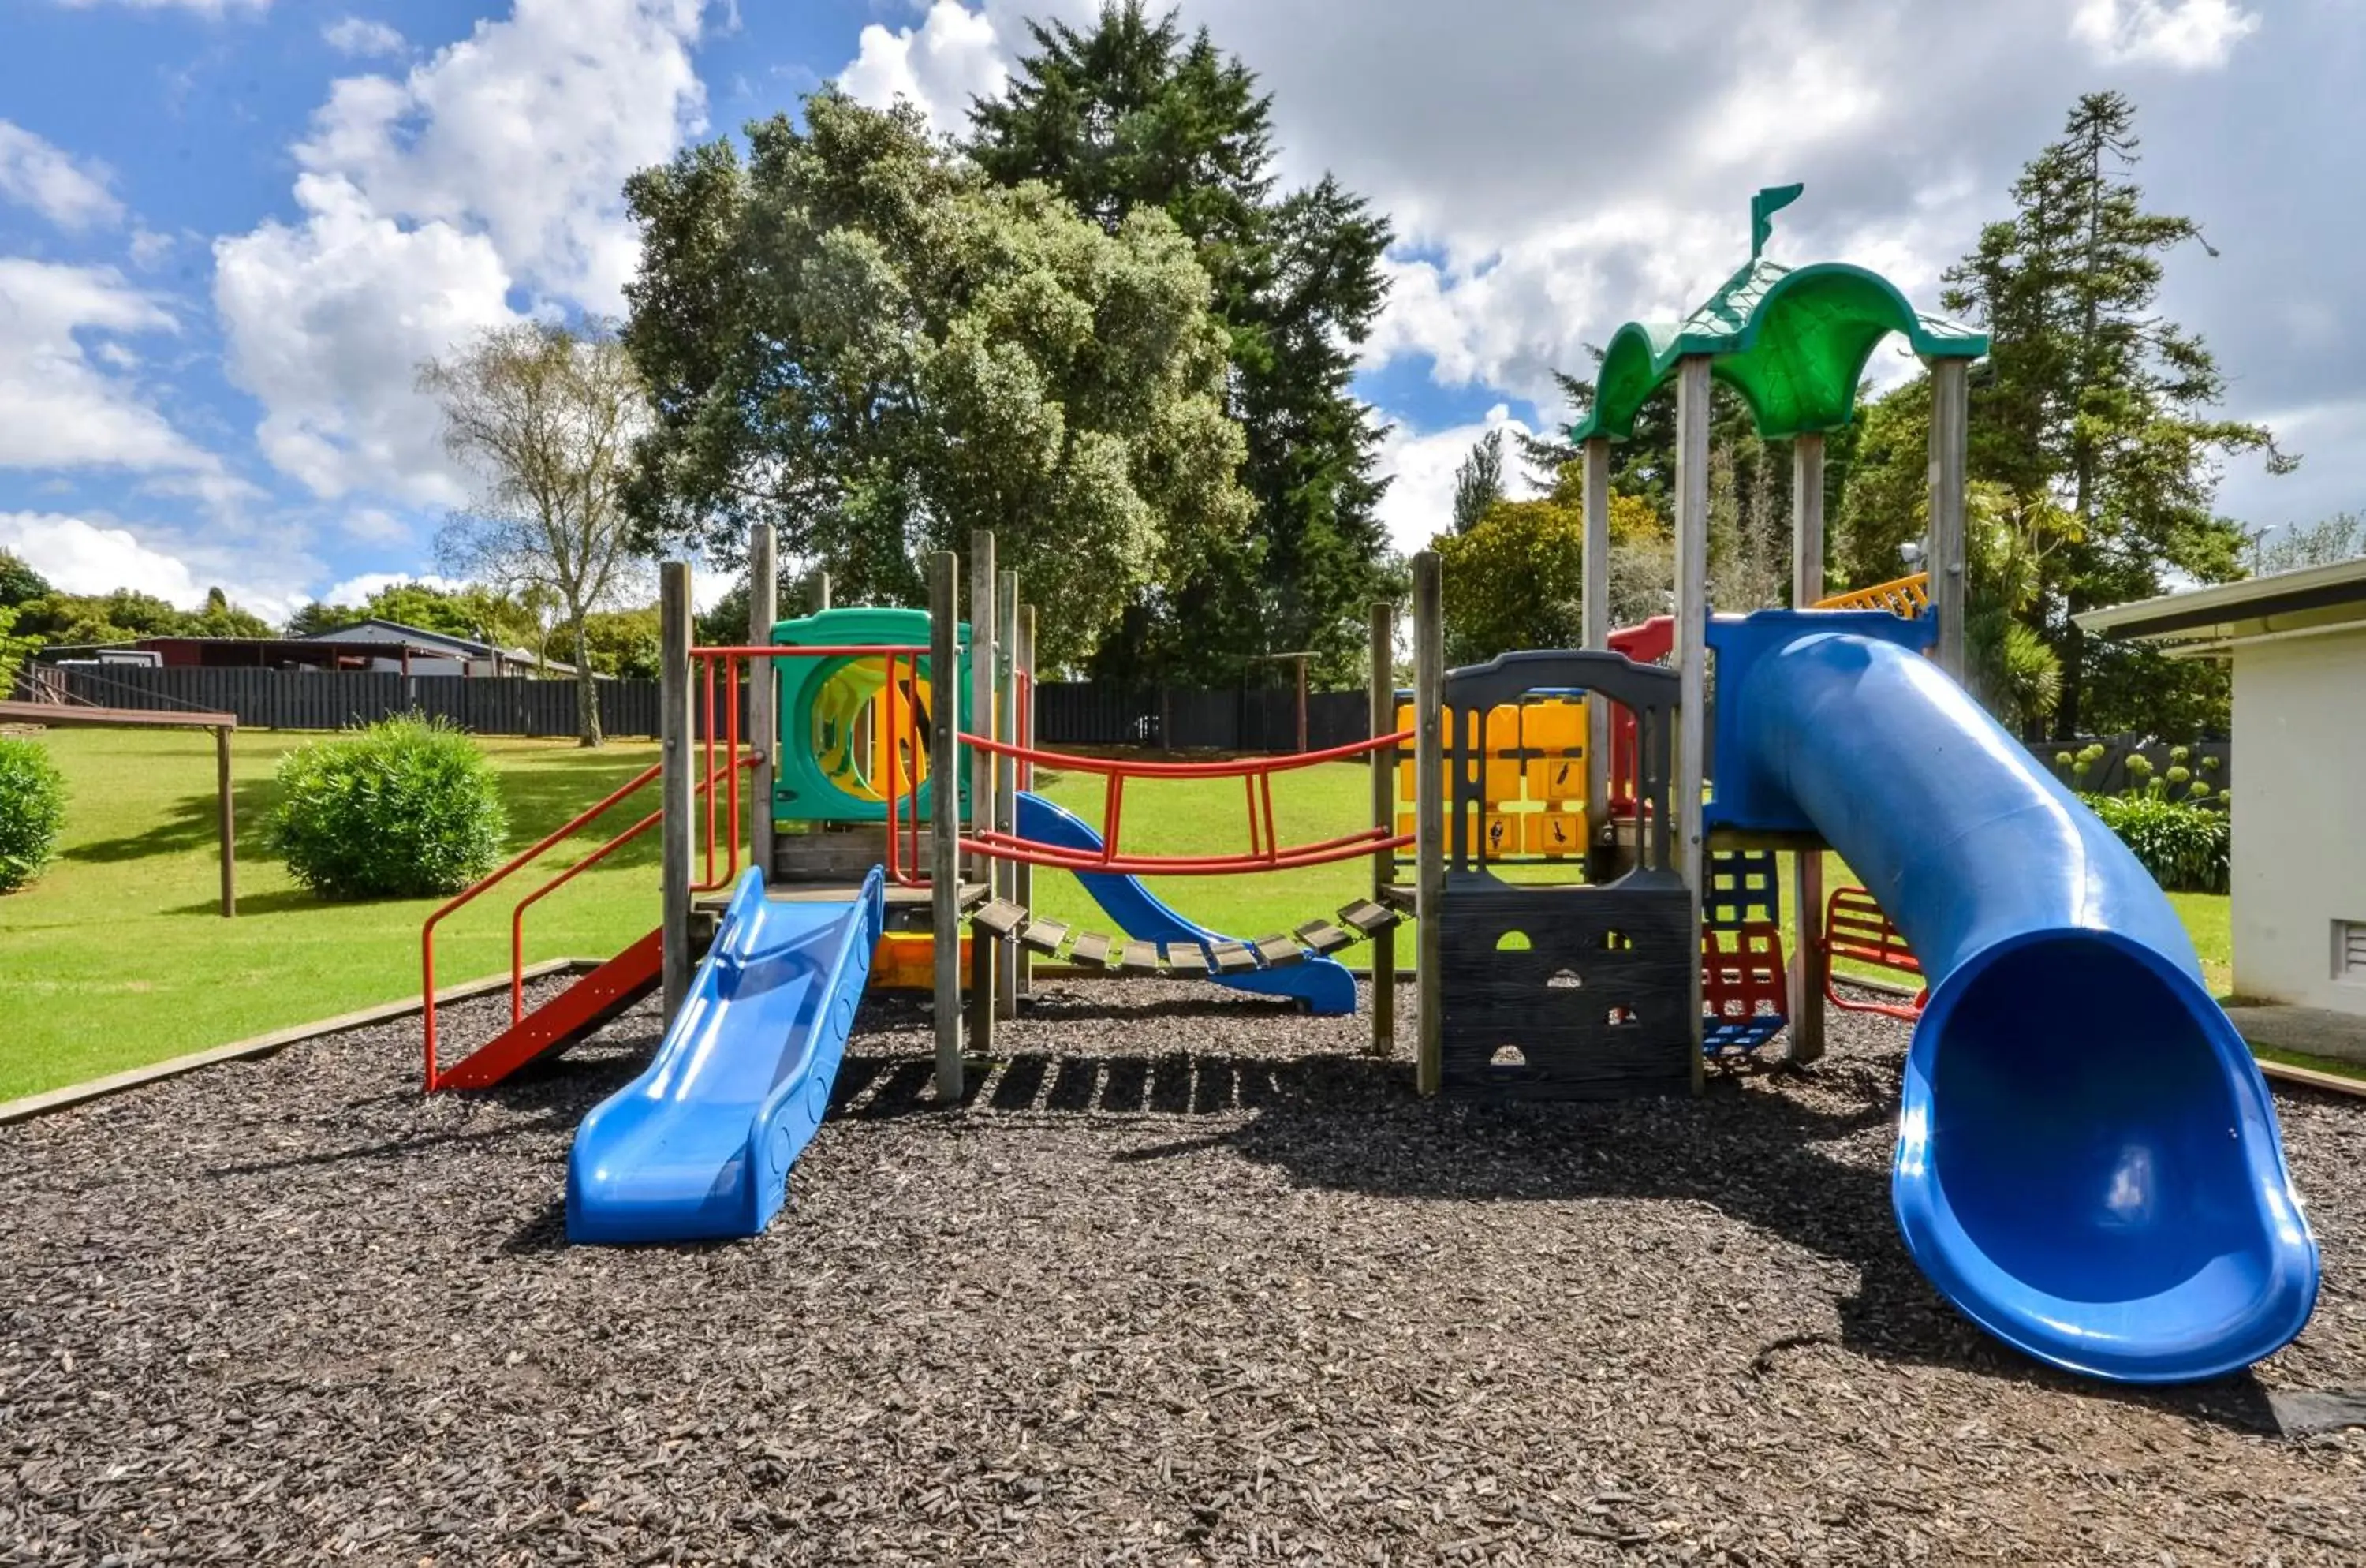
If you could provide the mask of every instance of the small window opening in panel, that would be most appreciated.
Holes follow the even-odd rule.
[[[2338,919],[2333,922],[2332,932],[2333,979],[2366,986],[2366,920]]]

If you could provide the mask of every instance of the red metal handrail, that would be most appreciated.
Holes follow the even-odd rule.
[[[422,925],[422,946],[424,1047],[426,1088],[433,1091],[438,1080],[434,937],[436,928],[445,918],[471,902],[659,776],[662,764],[652,764],[624,784],[432,912]]]
[[[437,1037],[434,943],[434,928],[448,915],[529,863],[604,812],[657,779],[662,768],[653,764],[612,794],[432,913],[422,928],[422,988],[427,1086],[431,1091],[441,1082],[436,1055]],[[523,1016],[523,921],[525,909],[640,835],[663,818],[660,807],[528,894],[513,909],[511,989],[513,1024]],[[712,797],[713,775],[696,786],[695,794]],[[756,758],[741,758],[734,772],[755,766]],[[694,886],[693,891],[713,891],[725,884]]]
[[[739,756],[739,660],[921,655],[930,651],[924,645],[837,645],[693,648],[689,652],[703,662],[706,723],[702,741],[706,764],[693,796],[706,801],[705,882],[694,886],[693,891],[714,891],[737,878],[741,852],[739,772],[754,766],[759,759]],[[652,764],[433,911],[422,923],[421,942],[425,1084],[431,1091],[440,1081],[434,938],[441,923],[660,776],[662,764]],[[635,839],[663,818],[659,808],[528,895],[513,910],[513,1017],[522,1016],[523,911]],[[714,786],[719,775],[725,782],[728,803],[725,812],[732,826],[724,876],[715,877],[716,819]],[[723,749],[729,763],[717,763],[715,660],[727,660],[724,682],[727,712],[722,717]]]
[[[661,807],[524,897],[513,909],[513,964],[512,986],[513,1024],[523,1018],[522,998],[524,958],[523,927],[525,910],[662,821],[663,811]],[[693,886],[692,892],[713,892],[728,886],[737,876],[736,865],[722,882]],[[753,769],[759,760],[753,756],[740,758],[731,773],[735,794],[738,772]],[[712,774],[698,787],[712,804],[714,778]],[[735,842],[733,859],[737,860]]]

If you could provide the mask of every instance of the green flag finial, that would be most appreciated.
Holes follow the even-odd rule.
[[[1772,232],[1772,215],[1797,200],[1804,191],[1804,184],[1796,183],[1786,186],[1763,187],[1752,199],[1752,261],[1758,260]]]

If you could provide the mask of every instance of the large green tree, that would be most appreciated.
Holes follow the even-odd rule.
[[[1984,227],[1976,249],[1947,275],[1946,308],[1976,318],[1992,335],[1991,354],[1973,389],[1971,474],[2006,485],[2025,505],[2050,499],[2071,513],[2072,537],[2045,558],[2026,618],[2054,649],[2062,668],[2053,732],[2162,730],[2164,724],[2211,723],[2206,706],[2192,713],[2185,687],[2207,675],[2136,649],[2091,649],[2071,617],[2078,611],[2164,592],[2174,576],[2213,582],[2241,575],[2244,531],[2214,510],[2223,463],[2235,454],[2261,454],[2275,472],[2292,466],[2264,425],[2219,418],[2226,380],[2203,341],[2156,311],[2167,254],[2202,235],[2193,219],[2146,211],[2134,173],[2139,159],[2134,104],[2110,91],[2080,97],[2061,137],[2027,164],[2012,188],[2014,215]]]
[[[53,590],[49,581],[20,557],[6,549],[0,549],[0,607],[13,607],[51,593]]]
[[[1112,233],[1144,208],[1166,212],[1189,239],[1213,283],[1215,312],[1229,336],[1229,406],[1245,428],[1248,454],[1240,479],[1256,503],[1251,529],[1217,546],[1183,579],[1140,595],[1094,664],[1110,677],[1228,682],[1245,675],[1256,654],[1312,649],[1321,676],[1345,679],[1360,667],[1368,603],[1391,590],[1392,569],[1376,507],[1385,483],[1374,474],[1379,434],[1368,408],[1350,390],[1357,350],[1383,304],[1389,224],[1331,178],[1279,194],[1274,172],[1269,102],[1248,68],[1216,47],[1204,28],[1187,37],[1172,14],[1154,17],[1140,0],[1117,0],[1088,28],[1031,23],[1033,45],[1000,96],[975,104],[971,155],[998,181],[1045,181]]]
[[[1475,663],[1513,649],[1582,647],[1583,518],[1578,497],[1567,493],[1523,501],[1498,501],[1467,529],[1440,534],[1431,541],[1439,557],[1448,660],[1455,664]]]
[[[720,140],[632,176],[625,192],[645,244],[624,336],[651,391],[657,424],[641,444],[630,502],[648,538],[689,539],[736,565],[751,521],[772,521],[789,555],[827,566],[847,602],[918,603],[926,552],[966,547],[972,528],[992,528],[1041,615],[1039,659],[1047,669],[1076,664],[1100,643],[1135,594],[1187,582],[1243,536],[1252,507],[1236,480],[1245,442],[1223,403],[1228,346],[1191,243],[1161,210],[1135,210],[1111,233],[1040,183],[1003,188],[930,139],[916,109],[873,110],[828,88],[806,98],[803,129],[782,116],[749,126],[747,160]]]

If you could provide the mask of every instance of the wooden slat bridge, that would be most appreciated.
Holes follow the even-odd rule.
[[[1073,929],[1068,923],[1034,914],[1014,900],[995,897],[969,913],[974,927],[997,940],[1011,941],[1039,955],[1057,960],[1065,947],[1069,961],[1117,972],[1229,976],[1303,964],[1311,954],[1329,955],[1403,922],[1403,913],[1371,900],[1358,900],[1338,910],[1335,919],[1310,919],[1290,934],[1276,933],[1246,942],[1226,938],[1210,942],[1179,942],[1162,944]]]

